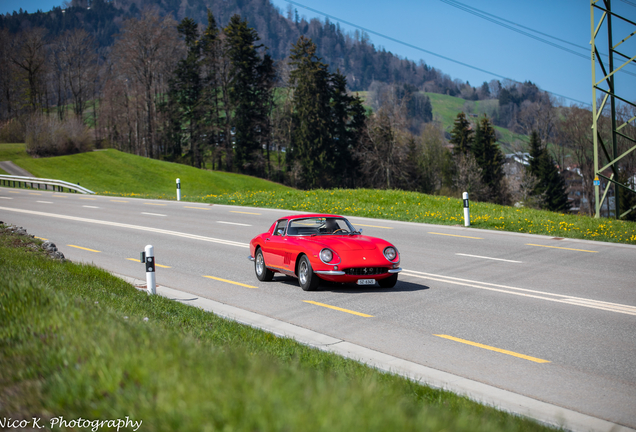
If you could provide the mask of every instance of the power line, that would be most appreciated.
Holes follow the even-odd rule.
[[[493,23],[531,38],[568,52],[583,58],[589,61],[589,55],[584,55],[563,46],[539,37],[499,21],[498,20],[505,21],[500,18],[463,4],[452,0],[440,0],[442,2]],[[575,47],[581,48],[579,45],[573,44]],[[513,23],[512,24],[522,27],[524,27],[517,24]],[[492,18],[486,15],[494,17]],[[533,31],[535,30],[529,29],[527,29]],[[543,34],[545,35],[550,37],[549,35]]]
[[[511,21],[459,2],[455,0],[439,0],[444,3],[469,13],[483,19],[523,35],[578,56],[588,61],[590,60],[589,48],[570,42]],[[573,46],[588,52],[587,56],[558,44],[528,33],[513,26],[517,26],[530,31],[553,39]],[[636,74],[623,69],[621,72],[636,76]],[[601,52],[602,57],[609,58],[607,54]],[[505,24],[504,22],[512,24],[512,26]]]
[[[634,3],[628,0],[619,0],[622,1],[624,3],[625,3],[634,7],[636,7],[636,3]]]
[[[376,35],[383,38],[422,52],[426,53],[463,66],[475,70],[500,78],[509,80],[513,82],[522,84],[518,81],[507,77],[469,64],[422,48],[372,30],[363,27],[304,5],[292,0],[285,0],[286,2],[313,12],[335,21],[337,21],[359,29],[365,32]],[[584,102],[573,98],[549,91],[543,90],[552,95],[586,105],[591,105],[590,103]]]

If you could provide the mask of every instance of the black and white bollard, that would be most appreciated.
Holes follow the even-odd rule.
[[[154,249],[152,245],[147,245],[144,252],[141,253],[141,260],[145,265],[146,270],[147,292],[149,294],[156,294],[155,264]]]
[[[464,224],[466,227],[470,226],[470,217],[469,204],[469,200],[468,193],[464,191],[463,195],[463,199],[464,217]]]
[[[178,178],[176,179],[177,197],[177,201],[180,201],[181,199],[181,186],[180,179]]]

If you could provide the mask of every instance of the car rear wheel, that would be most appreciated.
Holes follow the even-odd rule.
[[[255,271],[257,278],[261,281],[272,281],[274,274],[274,272],[268,269],[265,264],[262,251],[259,247],[255,254]]]
[[[378,281],[379,284],[381,288],[393,288],[396,284],[398,279],[398,275],[397,273],[390,276],[390,277],[379,280]]]
[[[298,275],[299,283],[301,287],[304,291],[311,291],[316,290],[320,282],[319,277],[314,273],[308,258],[304,254],[299,262],[298,267]]]

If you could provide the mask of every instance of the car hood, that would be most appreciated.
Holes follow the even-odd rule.
[[[355,235],[353,236],[331,236],[309,237],[306,239],[308,240],[337,251],[373,250],[377,249],[378,239],[366,236]]]

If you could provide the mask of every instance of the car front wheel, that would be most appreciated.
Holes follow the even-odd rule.
[[[379,284],[381,288],[393,288],[396,284],[398,279],[398,275],[397,273],[390,276],[390,277],[379,280],[378,281]]]
[[[260,248],[256,250],[255,259],[255,271],[257,278],[261,281],[272,281],[274,274],[274,272],[268,269],[265,264],[263,254]]]
[[[311,291],[316,290],[320,282],[320,280],[316,274],[314,273],[308,258],[304,255],[303,255],[298,265],[298,275],[299,283],[301,287],[304,291]]]

